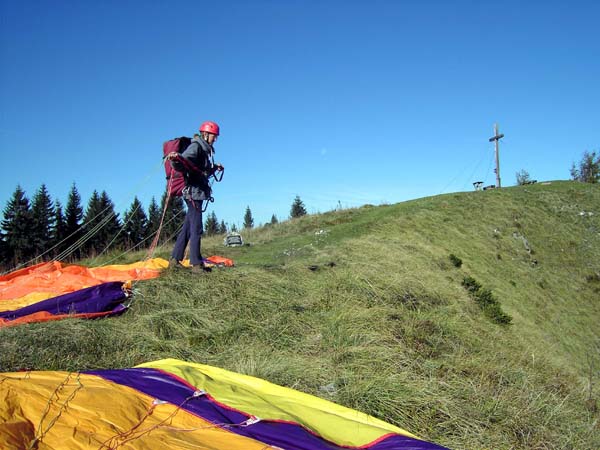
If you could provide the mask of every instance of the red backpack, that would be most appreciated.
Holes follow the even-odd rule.
[[[182,192],[185,187],[184,173],[174,170],[170,162],[166,157],[169,153],[174,152],[181,154],[191,143],[191,138],[187,137],[180,137],[164,142],[163,147],[163,153],[165,170],[167,182],[168,196],[181,196]]]

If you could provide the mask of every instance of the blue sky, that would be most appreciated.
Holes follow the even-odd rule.
[[[31,199],[42,183],[64,206],[71,183],[77,184],[84,208],[93,190],[106,190],[121,214],[137,195],[146,208],[154,195],[159,201],[165,184],[161,160],[163,141],[177,136],[193,134],[203,120],[214,120],[222,126],[216,157],[226,168],[224,180],[214,188],[215,203],[210,206],[220,220],[241,225],[246,206],[250,206],[257,224],[269,221],[272,214],[286,220],[294,197],[299,194],[310,213],[360,205],[390,203],[442,193],[471,190],[473,180],[494,184],[492,135],[495,122],[505,136],[500,147],[502,185],[515,185],[515,172],[525,168],[537,180],[568,179],[571,162],[579,161],[584,150],[600,150],[600,39],[597,33],[600,3],[579,1],[345,1],[259,0],[211,2],[199,1],[64,0],[58,1],[0,0],[0,153],[0,206],[3,210],[19,183]]]

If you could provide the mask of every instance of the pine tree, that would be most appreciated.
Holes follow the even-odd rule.
[[[212,211],[208,216],[205,223],[204,232],[205,232],[207,236],[215,235],[219,232],[219,228],[218,230],[219,224],[216,215],[214,211]]]
[[[4,236],[6,261],[15,264],[21,263],[25,262],[33,256],[33,248],[30,238],[30,234],[33,227],[32,213],[28,199],[19,184],[3,212],[4,218],[1,223],[1,227],[4,231],[3,236]]]
[[[6,243],[4,234],[0,231],[0,271],[4,271],[9,268],[5,265],[6,264],[8,260]]]
[[[227,227],[226,223],[222,220],[220,224],[219,231],[217,231],[221,234],[226,234],[227,232]]]
[[[55,200],[55,224],[52,235],[51,242],[52,247],[56,247],[53,253],[53,257],[64,249],[64,243],[61,243],[67,236],[66,232],[67,228],[66,224],[66,220],[63,214],[62,206],[59,200]]]
[[[102,214],[102,210],[100,202],[100,197],[97,191],[94,190],[88,202],[83,220],[83,229],[86,234],[91,234],[83,245],[84,250],[86,255],[95,255],[102,251],[101,239],[99,235],[99,231],[101,227]]]
[[[304,204],[298,195],[295,198],[293,203],[291,207],[290,216],[291,218],[295,218],[303,216],[307,214],[306,208],[305,208]]]
[[[115,212],[114,204],[108,195],[106,191],[102,191],[100,198],[100,205],[102,213],[102,219],[105,224],[101,229],[99,237],[102,247],[101,252],[109,247],[118,247],[122,243],[121,228],[121,223],[119,218],[119,214]]]
[[[247,229],[253,228],[254,224],[254,220],[249,206],[247,206],[244,217],[243,226],[245,228],[249,228]]]
[[[165,213],[161,235],[161,242],[165,242],[174,239],[182,225],[185,218],[185,206],[181,197],[176,197],[170,196]],[[167,193],[166,190],[161,199],[161,211],[165,210],[165,204],[167,197]]]
[[[270,222],[271,225],[274,225],[278,223],[278,220],[275,214],[273,214],[271,219]]]
[[[161,211],[154,197],[152,197],[148,210],[148,219],[146,231],[146,235],[148,246],[152,242],[160,224],[161,216]]]
[[[234,224],[236,223],[232,224],[231,228],[231,232],[234,233],[238,232],[238,230],[236,224]]]
[[[52,237],[55,225],[55,210],[45,184],[43,183],[33,198],[32,207],[32,228],[30,232],[30,238],[33,249],[34,255],[41,255],[51,247]]]
[[[148,219],[141,203],[136,195],[131,205],[129,210],[125,212],[124,219],[124,234],[127,247],[130,248],[134,246],[146,247],[150,243],[144,240],[147,235]],[[140,244],[144,241],[146,245]]]
[[[79,259],[81,255],[80,247],[72,248],[78,241],[82,237],[83,231],[81,227],[83,216],[83,209],[81,205],[81,198],[77,190],[75,183],[74,182],[69,193],[65,211],[65,220],[66,230],[65,228],[66,239],[63,248],[70,249],[69,254],[72,254],[75,259]]]
[[[109,246],[118,246],[121,240],[118,239],[121,226],[118,215],[114,210],[114,205],[105,190],[100,195],[95,189],[87,205],[84,219],[85,231],[89,236],[84,246],[87,256],[94,256],[99,254],[106,250]]]
[[[591,152],[585,151],[582,158],[577,167],[574,162],[570,170],[572,179],[578,181],[590,183],[600,183],[600,154],[596,156],[596,152]]]

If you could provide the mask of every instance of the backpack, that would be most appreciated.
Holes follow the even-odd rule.
[[[179,172],[173,168],[169,160],[165,159],[167,155],[172,152],[182,153],[191,143],[191,138],[187,137],[180,137],[164,142],[163,147],[163,152],[164,164],[167,182],[168,195],[176,197],[181,196],[182,192],[185,187],[185,177],[183,172]]]
[[[223,179],[224,169],[221,165],[214,165],[212,157],[212,153],[208,154],[200,145],[205,158],[200,167],[195,166],[193,163],[184,159],[176,164],[177,169],[174,169],[172,164],[166,157],[169,153],[176,152],[181,154],[190,146],[192,139],[184,136],[164,142],[163,147],[163,157],[167,183],[168,196],[181,197],[185,188],[187,179],[194,180],[197,184],[199,175],[203,181],[199,183],[206,185],[201,188],[204,192],[207,200],[214,201],[211,196],[211,186],[208,181],[211,176],[217,183]]]

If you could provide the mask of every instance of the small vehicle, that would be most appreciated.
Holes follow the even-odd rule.
[[[239,233],[233,232],[229,233],[228,233],[224,239],[224,246],[231,247],[243,246],[244,244],[242,236]]]

